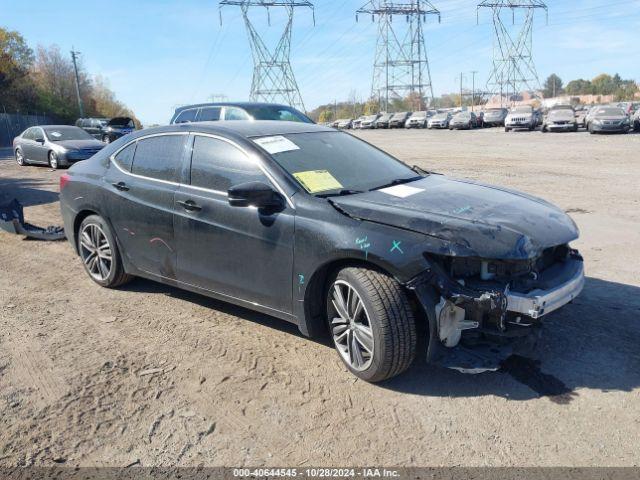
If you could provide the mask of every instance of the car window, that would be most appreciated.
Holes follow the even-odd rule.
[[[185,135],[163,135],[161,136],[146,138],[139,140],[136,149],[133,162],[132,173],[156,179],[176,182],[178,177],[183,149]]]
[[[210,137],[195,136],[191,164],[191,185],[198,187],[225,192],[232,186],[246,182],[257,181],[268,182],[266,177],[256,164],[251,161],[242,151],[227,142]]]
[[[220,120],[221,108],[219,107],[209,107],[205,108],[201,108],[197,115],[197,121],[201,122],[204,121],[216,121]]]
[[[276,162],[291,175],[311,194],[324,194],[328,191],[338,191],[342,189],[355,190],[366,190],[377,188],[396,180],[408,180],[416,178],[416,173],[404,164],[380,150],[346,133],[334,131],[282,135],[253,139],[253,141],[269,152]]]
[[[195,121],[197,110],[198,109],[189,109],[181,112],[178,116],[174,122],[175,123],[186,123]]]
[[[248,114],[252,116],[256,120],[265,120],[288,121],[307,123],[313,123],[310,119],[295,109],[283,106],[261,105],[259,106],[246,106],[245,108]]]
[[[115,157],[115,159],[120,167],[127,171],[131,171],[131,168],[133,161],[137,143],[135,142],[126,147],[118,153]]]
[[[41,128],[34,128],[34,138],[36,141],[40,140],[44,140],[44,136],[43,131]],[[71,128],[76,128],[74,127],[68,127]]]
[[[45,132],[47,137],[50,141],[57,142],[69,140],[95,140],[92,136],[83,129],[73,126],[60,126],[58,127],[45,127]],[[38,129],[40,134],[41,136],[41,129]]]
[[[29,128],[23,133],[22,138],[30,140],[34,140],[35,138],[35,129],[31,128]]]
[[[235,107],[225,107],[225,120],[251,120],[250,116],[243,110],[239,108]]]

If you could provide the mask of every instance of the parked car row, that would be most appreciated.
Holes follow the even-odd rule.
[[[428,111],[388,113],[364,116],[357,119],[341,119],[326,125],[341,129],[377,129],[400,128],[457,129],[470,129],[490,127],[503,127],[507,133],[513,130],[535,130],[539,128],[544,132],[576,132],[581,128],[586,128],[591,134],[608,132],[615,133],[625,133],[631,130],[640,131],[640,103],[629,115],[625,101],[621,104],[609,105],[598,105],[590,107],[574,107],[570,105],[557,105],[549,109],[546,113],[529,105],[521,105],[510,108],[491,108],[476,112],[466,110],[457,112],[447,111]]]

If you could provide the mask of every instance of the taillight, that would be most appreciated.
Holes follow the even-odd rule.
[[[70,175],[66,173],[60,176],[60,191],[64,190],[63,189],[71,179]]]

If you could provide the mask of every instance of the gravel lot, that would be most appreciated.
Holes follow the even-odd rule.
[[[636,466],[640,464],[640,265],[640,135],[596,136],[585,134],[507,133],[495,129],[466,132],[432,131],[370,131],[357,134],[408,162],[439,172],[517,188],[552,201],[573,215],[583,234],[575,246],[585,255],[588,280],[584,293],[577,301],[549,317],[536,353],[539,363],[515,363],[502,372],[470,376],[417,363],[407,374],[381,385],[368,385],[349,374],[327,343],[308,340],[285,322],[142,279],[119,290],[102,289],[89,280],[67,242],[35,242],[0,232],[0,466],[30,465],[109,466],[139,465],[370,466]],[[60,222],[57,194],[59,173],[44,167],[18,167],[5,150],[0,161],[0,201],[16,197],[26,205],[27,221],[43,226]]]

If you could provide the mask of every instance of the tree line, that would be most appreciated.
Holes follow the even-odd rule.
[[[543,94],[545,98],[551,98],[556,96],[565,95],[575,96],[582,95],[593,95],[606,96],[613,95],[616,101],[633,100],[636,93],[640,91],[637,83],[633,80],[623,80],[619,74],[612,75],[606,74],[601,74],[590,80],[582,79],[572,80],[565,85],[562,79],[556,74],[551,74],[544,83],[543,90]]]
[[[9,113],[43,113],[53,117],[58,121],[72,124],[80,115],[79,107],[77,103],[74,66],[69,54],[63,53],[57,45],[36,47],[35,51],[29,46],[23,36],[18,32],[0,28],[0,108]],[[105,117],[128,116],[137,121],[134,114],[128,107],[118,100],[103,77],[90,75],[85,69],[82,64],[78,62],[78,73],[81,96],[85,117]]]

